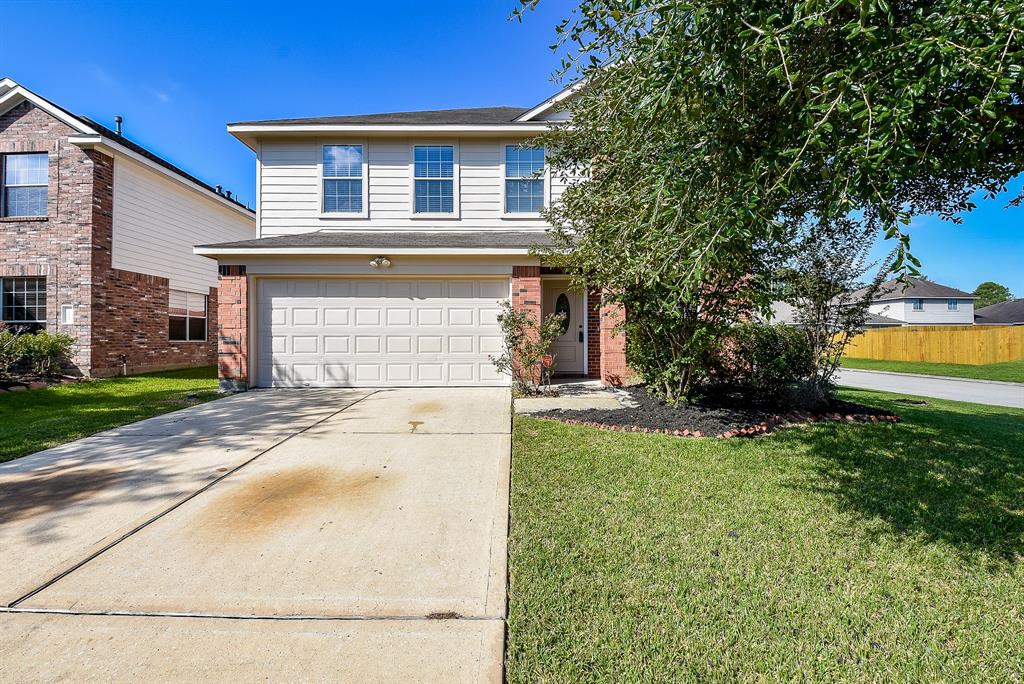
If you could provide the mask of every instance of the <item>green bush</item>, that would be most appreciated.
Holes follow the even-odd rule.
[[[14,345],[16,357],[15,363],[26,368],[31,374],[45,377],[59,374],[63,365],[68,359],[75,339],[65,334],[56,334],[40,331],[33,334],[26,334],[18,337]]]
[[[761,400],[773,401],[788,397],[795,398],[814,372],[813,352],[802,329],[796,326],[745,323],[734,326],[722,341],[709,373],[710,383],[720,388],[739,391]]]
[[[0,330],[0,377],[9,376],[19,358],[18,345],[18,337],[9,329],[3,326]]]

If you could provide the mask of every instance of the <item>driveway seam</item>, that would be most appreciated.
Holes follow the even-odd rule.
[[[268,620],[285,621],[306,620],[329,621],[416,621],[436,623],[468,621],[505,622],[505,617],[492,615],[460,616],[456,618],[431,618],[420,615],[367,615],[363,614],[339,615],[296,614],[292,615],[263,615],[259,614],[243,615],[225,613],[165,611],[73,610],[67,609],[0,607],[0,614],[34,614],[57,615],[112,617],[192,618],[238,620]]]
[[[33,597],[122,542],[211,488],[274,449],[295,437],[302,434],[381,391],[374,390],[342,408],[327,415],[302,429],[287,436],[216,478],[194,492],[130,530],[47,581],[8,604],[6,612],[16,612],[9,610],[16,608],[21,603]]]

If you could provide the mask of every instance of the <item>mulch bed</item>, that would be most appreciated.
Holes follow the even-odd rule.
[[[83,378],[75,376],[62,376],[43,378],[35,376],[22,376],[24,377],[4,378],[0,378],[0,393],[22,391],[36,389],[40,389],[69,383],[80,382]]]
[[[649,396],[641,385],[623,389],[637,406],[618,409],[555,410],[533,413],[534,417],[557,420],[569,424],[590,426],[614,431],[656,433],[685,437],[750,437],[767,433],[779,426],[828,421],[871,423],[894,423],[900,420],[898,416],[878,408],[842,401],[835,401],[823,410],[814,412],[759,405],[734,397],[720,397],[672,407]]]

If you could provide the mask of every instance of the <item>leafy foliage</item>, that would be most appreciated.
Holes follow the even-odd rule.
[[[756,399],[763,401],[774,401],[798,398],[804,385],[812,378],[816,368],[814,356],[806,335],[797,327],[779,324],[774,325],[752,322],[747,322],[732,327],[720,348],[710,380],[724,385],[731,390],[739,390]]]
[[[1013,299],[1013,295],[1007,286],[991,281],[985,281],[977,286],[972,294],[979,297],[975,302],[975,308],[981,308]]]
[[[778,273],[782,299],[794,307],[796,324],[807,341],[813,366],[806,389],[805,403],[823,403],[834,391],[833,378],[840,365],[842,357],[852,337],[864,330],[870,305],[889,270],[887,261],[867,283],[864,279],[878,265],[869,261],[871,247],[872,227],[850,219],[844,219],[825,226],[818,224],[808,226],[797,241],[797,246],[787,266]]]
[[[11,355],[13,359],[11,366],[22,366],[33,375],[44,377],[53,376],[59,374],[63,365],[68,359],[75,341],[73,337],[63,334],[55,334],[44,331],[40,331],[33,334],[23,334],[13,338]],[[4,340],[0,338],[0,345],[4,345]]]
[[[952,220],[973,207],[970,196],[980,188],[993,196],[1024,168],[1021,132],[1024,119],[1024,2],[980,0],[893,2],[885,0],[724,0],[586,0],[558,29],[566,74],[578,76],[583,87],[565,101],[573,122],[544,136],[552,173],[569,179],[569,187],[547,216],[555,226],[555,246],[546,256],[588,287],[601,288],[626,307],[629,362],[671,398],[685,393],[695,360],[732,320],[716,311],[714,325],[698,325],[707,293],[718,291],[721,283],[746,283],[736,298],[752,311],[767,309],[772,293],[761,286],[806,226],[819,224],[819,239],[830,240],[829,230],[849,216],[897,241],[892,269],[915,275],[919,270],[902,227],[916,214],[935,213]],[[541,0],[522,0],[520,15]]]
[[[4,326],[0,326],[0,378],[9,376],[15,365],[19,356],[17,347],[18,337],[17,333],[9,327]]]
[[[557,360],[549,352],[554,340],[563,333],[566,320],[564,313],[551,313],[538,322],[531,312],[516,310],[507,300],[502,302],[498,320],[503,339],[503,347],[500,355],[491,357],[492,362],[500,373],[509,374],[512,378],[514,388],[527,395],[535,395],[541,392],[541,387],[549,385]]]

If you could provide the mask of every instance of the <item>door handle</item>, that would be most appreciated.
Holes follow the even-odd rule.
[[[581,344],[584,340],[584,334],[582,324],[579,327],[578,338],[578,340]]]

